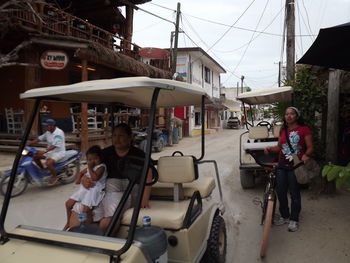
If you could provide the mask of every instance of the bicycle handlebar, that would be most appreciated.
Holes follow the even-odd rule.
[[[274,169],[276,165],[269,164],[261,162],[258,158],[257,155],[257,153],[251,150],[246,150],[246,152],[250,154],[253,157],[257,164],[258,164],[264,168]],[[296,165],[291,167],[291,170],[294,170],[299,167],[305,164],[304,163],[302,160],[301,162]]]

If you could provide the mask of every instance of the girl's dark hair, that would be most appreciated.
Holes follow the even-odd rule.
[[[302,116],[300,115],[298,116],[299,115],[298,114],[294,109],[289,107],[289,108],[286,109],[292,109],[296,114],[298,117],[298,118],[297,119],[297,124],[301,126],[305,126],[305,122]],[[285,117],[283,117],[283,127],[285,128],[289,127],[288,126],[286,122]]]
[[[102,162],[103,160],[103,156],[102,149],[99,147],[101,146],[95,145],[93,146],[92,146],[87,150],[86,155],[86,156],[90,154],[95,154],[99,157]]]
[[[129,125],[125,123],[121,123],[115,126],[114,127],[112,132],[113,134],[115,130],[119,128],[123,129],[130,137],[132,135],[132,131]]]

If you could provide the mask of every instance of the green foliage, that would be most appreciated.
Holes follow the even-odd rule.
[[[346,189],[350,190],[350,163],[348,163],[347,166],[341,166],[330,164],[324,166],[322,170],[322,177],[324,177],[329,181],[335,181],[336,186],[337,190],[344,186]]]
[[[321,140],[320,135],[319,137],[321,127],[317,127],[317,120],[315,116],[316,113],[321,113],[325,118],[327,103],[327,96],[328,88],[326,84],[326,78],[322,78],[322,72],[313,67],[312,68],[304,66],[299,68],[296,74],[296,79],[292,82],[287,84],[293,87],[293,106],[297,107],[302,113],[302,115],[306,123],[311,129],[313,131],[314,145],[314,151],[316,159],[322,160],[325,156],[325,140]]]
[[[273,117],[276,122],[282,122],[284,117],[285,109],[291,105],[291,102],[280,102],[278,103],[274,103],[272,108],[271,111]]]

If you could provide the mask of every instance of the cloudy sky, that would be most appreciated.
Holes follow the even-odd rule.
[[[278,61],[285,61],[285,55],[281,56],[282,51],[284,11],[285,0],[181,0],[181,18],[180,27],[184,32],[179,35],[179,47],[191,47],[198,46],[209,53],[212,57],[226,69],[227,73],[222,75],[222,84],[227,87],[236,86],[242,74],[245,78],[245,84],[253,89],[277,87]],[[295,9],[296,25],[296,59],[300,58],[310,46],[316,37],[320,28],[328,27],[343,23],[350,22],[350,0],[297,0]],[[169,21],[166,21],[151,15],[141,10],[136,11],[134,17],[134,31],[133,42],[142,47],[154,47],[169,48],[171,31],[174,31],[174,24],[168,22],[175,21],[175,10],[179,1],[167,0],[154,0],[139,7],[157,15]]]

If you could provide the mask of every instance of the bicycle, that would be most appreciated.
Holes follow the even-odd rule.
[[[252,201],[256,204],[260,204],[262,209],[261,225],[264,225],[263,234],[260,250],[260,257],[264,258],[267,250],[271,227],[274,218],[276,205],[276,190],[275,192],[276,184],[276,177],[277,163],[264,163],[260,161],[258,153],[253,151],[247,151],[255,159],[256,163],[263,167],[265,171],[269,172],[267,179],[267,182],[263,196],[263,202],[259,199],[255,199]],[[302,165],[303,165],[303,161],[292,168],[293,170]]]

